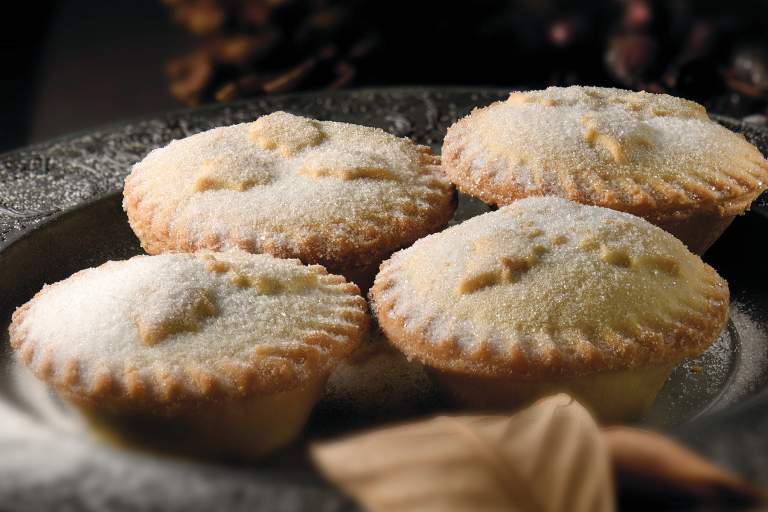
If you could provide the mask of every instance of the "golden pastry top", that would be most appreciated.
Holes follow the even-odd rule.
[[[476,110],[449,129],[443,148],[443,158],[449,175],[460,187],[488,201],[504,204],[523,196],[550,194],[589,204],[605,206],[646,216],[653,210],[659,212],[683,210],[694,205],[740,213],[758,193],[768,187],[768,164],[759,151],[739,134],[733,133],[709,118],[704,107],[691,101],[666,95],[606,88],[573,86],[568,88],[553,87],[538,91],[513,92],[507,100]]]
[[[375,245],[380,237],[387,253],[409,242],[427,228],[431,230],[437,216],[450,217],[453,188],[437,166],[439,160],[425,147],[375,128],[336,122],[318,121],[282,112],[275,112],[250,123],[218,128],[175,141],[167,146],[153,151],[134,167],[126,183],[126,204],[132,224],[150,223],[164,233],[172,247],[244,248],[251,252],[303,256],[302,251],[311,249],[318,254],[314,261],[334,260],[334,252],[355,251],[377,257],[368,245]],[[219,240],[220,247],[207,243],[210,239]]]
[[[45,287],[17,316],[12,329],[20,354],[28,344],[36,355],[28,357],[31,368],[49,373],[46,377],[68,387],[81,386],[87,395],[105,375],[117,383],[128,374],[147,383],[163,380],[174,382],[180,395],[205,394],[201,387],[216,384],[222,389],[249,388],[273,391],[287,390],[331,370],[339,358],[352,351],[363,336],[367,326],[366,305],[355,286],[325,272],[321,266],[305,266],[296,261],[234,251],[221,253],[171,254],[138,257],[79,272],[67,280]],[[66,367],[76,364],[78,376],[67,375]]]
[[[681,98],[663,94],[655,94],[643,92],[636,92],[612,88],[571,86],[566,88],[552,87],[545,90],[534,91],[512,92],[506,102],[511,105],[537,104],[554,107],[575,107],[584,106],[593,111],[604,111],[613,106],[635,113],[639,117],[655,117],[674,116],[686,118],[697,118],[703,120],[708,120],[706,109],[700,104]]]
[[[727,316],[727,285],[716,273],[670,234],[637,217],[604,208],[580,205],[557,197],[527,198],[422,239],[385,262],[371,292],[381,324],[403,351],[429,363],[462,368],[457,352],[470,355],[464,362],[490,369],[526,360],[530,373],[546,372],[566,361],[582,371],[598,362],[606,368],[641,366],[658,358],[671,362],[704,349],[715,339]],[[433,345],[434,356],[426,354],[430,349],[391,335],[392,321],[421,333],[410,337]],[[687,322],[701,330],[689,336],[680,336],[679,327]],[[713,326],[701,329],[701,315],[712,315]]]
[[[241,192],[245,191],[255,186],[266,186],[272,181],[273,177],[268,160],[251,154],[243,153],[230,153],[203,161],[193,183],[193,192],[204,192],[210,190],[226,189]]]
[[[295,154],[300,150],[309,147],[316,146],[321,143],[325,135],[319,122],[314,120],[279,111],[262,117],[252,123],[250,133],[255,142],[264,150],[275,150],[285,157],[289,157]]]
[[[217,316],[219,312],[209,289],[190,286],[186,286],[179,290],[172,288],[155,289],[148,292],[143,301],[149,306],[138,308],[132,316],[141,342],[147,346],[153,346],[177,334],[184,332],[199,332],[203,323],[207,318]]]

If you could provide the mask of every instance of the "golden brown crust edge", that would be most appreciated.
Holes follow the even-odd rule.
[[[728,175],[739,182],[739,186],[727,199],[719,199],[711,188],[703,186],[690,190],[677,190],[670,186],[668,191],[670,195],[664,198],[650,193],[637,184],[600,181],[596,190],[594,182],[582,181],[573,176],[560,176],[557,185],[541,182],[538,188],[524,190],[513,183],[491,183],[492,169],[476,167],[473,162],[467,162],[461,157],[465,150],[462,132],[468,130],[469,116],[465,116],[449,128],[442,147],[442,169],[458,190],[493,205],[503,206],[524,197],[553,195],[584,204],[600,206],[637,215],[657,225],[667,224],[682,220],[693,214],[705,212],[725,217],[743,214],[751,204],[768,186],[768,161],[761,157],[753,162],[751,167],[735,169]]]
[[[407,325],[405,319],[396,314],[397,300],[393,297],[381,300],[385,291],[393,286],[397,278],[397,269],[390,268],[392,259],[383,263],[369,294],[372,310],[380,326],[390,341],[410,359],[414,358],[425,365],[439,370],[481,377],[527,379],[573,377],[597,372],[639,368],[657,364],[673,362],[702,353],[715,341],[724,328],[728,319],[728,305],[729,295],[727,283],[713,269],[708,268],[706,287],[707,309],[700,311],[690,311],[686,317],[666,325],[664,331],[647,327],[640,330],[640,336],[634,338],[624,351],[617,354],[604,354],[593,344],[576,344],[580,349],[566,357],[554,348],[543,356],[530,357],[519,343],[510,343],[507,353],[496,352],[488,340],[476,339],[467,345],[474,349],[464,349],[455,338],[431,339],[427,330],[431,321],[438,322],[448,318],[441,319],[439,313],[429,320],[418,325],[412,321]],[[625,339],[616,331],[602,333],[605,338],[621,341]],[[558,346],[556,338],[548,346]]]
[[[124,196],[124,207],[131,227],[147,253],[156,254],[167,252],[193,252],[201,250],[221,251],[225,242],[247,252],[264,252],[280,258],[297,258],[306,264],[320,264],[332,271],[347,276],[354,275],[372,265],[376,266],[393,252],[409,245],[415,241],[446,226],[452,217],[457,206],[457,197],[453,186],[443,178],[432,180],[430,184],[435,190],[427,199],[431,206],[426,216],[403,217],[394,221],[395,225],[386,230],[372,229],[364,234],[364,243],[337,238],[330,244],[319,236],[298,240],[298,249],[272,242],[263,243],[259,251],[255,242],[248,239],[223,240],[218,234],[211,233],[200,236],[198,240],[193,240],[182,228],[171,228],[170,213],[161,209],[138,191],[134,181],[138,178],[132,173],[125,179]],[[429,147],[413,144],[419,153],[421,167],[440,177],[444,176],[438,156],[433,154]],[[333,253],[327,252],[328,245],[332,246]]]
[[[27,313],[38,299],[64,282],[55,283],[41,290],[29,301],[15,310],[9,329],[10,344],[20,360],[36,377],[52,386],[59,394],[74,402],[101,407],[113,407],[123,409],[143,409],[149,407],[171,409],[192,403],[243,398],[260,394],[266,395],[294,389],[304,384],[309,376],[330,372],[333,366],[330,361],[338,361],[354,351],[368,333],[370,322],[367,303],[354,283],[346,282],[343,277],[327,273],[321,266],[315,266],[324,284],[335,286],[351,294],[358,312],[345,314],[344,319],[351,327],[340,330],[311,332],[298,339],[295,345],[274,347],[265,346],[257,352],[254,358],[242,365],[225,362],[208,368],[198,367],[186,368],[180,375],[158,369],[149,375],[142,375],[138,368],[125,366],[119,371],[102,371],[86,382],[82,370],[88,367],[88,362],[72,358],[56,367],[51,353],[40,350],[38,340],[32,338],[21,327]],[[350,342],[344,345],[329,342],[330,334],[347,336]],[[94,269],[85,269],[67,279],[77,279]]]

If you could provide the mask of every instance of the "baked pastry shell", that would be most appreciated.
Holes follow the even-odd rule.
[[[246,461],[258,459],[290,444],[300,435],[325,385],[326,376],[318,376],[289,391],[244,398],[236,398],[199,404],[192,404],[166,412],[139,412],[97,407],[92,404],[79,402],[73,403],[94,432],[105,441],[126,448],[156,451],[169,454],[222,459],[236,461]]]
[[[160,371],[142,377],[134,368],[126,367],[119,371],[101,374],[89,383],[83,377],[83,370],[89,367],[89,361],[81,359],[68,360],[63,368],[57,368],[51,353],[37,340],[31,337],[22,327],[26,316],[37,299],[57,289],[64,281],[43,288],[27,303],[15,310],[9,330],[10,343],[20,358],[36,377],[50,385],[58,394],[67,400],[84,406],[125,411],[156,411],[166,414],[210,403],[272,395],[277,393],[289,391],[317,378],[326,378],[337,362],[355,349],[367,334],[370,323],[367,304],[356,285],[348,282],[341,276],[330,274],[322,266],[315,266],[314,270],[324,284],[335,286],[354,298],[355,313],[345,313],[344,320],[352,326],[340,326],[335,333],[348,337],[349,344],[324,343],[322,337],[298,337],[295,344],[276,346],[263,346],[256,357],[248,361],[248,366],[222,363],[215,371],[201,371],[197,368],[185,368],[181,375]],[[91,268],[72,275],[69,279],[82,279]]]
[[[535,381],[510,378],[485,378],[431,369],[430,373],[445,400],[462,408],[491,411],[502,410],[507,411],[521,408],[543,397],[560,392],[565,392],[573,396],[589,409],[602,423],[615,423],[639,418],[649,410],[678,361],[670,363],[625,370],[602,372],[570,378]]]
[[[702,264],[701,283],[697,287],[704,300],[664,324],[640,325],[631,336],[610,330],[594,329],[591,343],[584,343],[584,334],[555,329],[537,333],[537,340],[547,350],[532,354],[523,348],[530,337],[512,332],[505,343],[491,342],[469,326],[453,332],[431,328],[435,325],[453,324],[455,319],[448,313],[438,309],[425,313],[419,318],[404,318],[405,305],[417,300],[408,292],[417,293],[400,281],[406,274],[407,257],[398,255],[383,263],[369,295],[379,324],[391,342],[407,356],[424,364],[444,398],[464,408],[480,410],[509,410],[521,407],[543,396],[556,392],[568,392],[582,401],[604,422],[624,421],[642,416],[652,404],[672,370],[683,358],[700,354],[716,340],[728,321],[728,285],[712,268]],[[619,350],[600,350],[600,346],[623,347]],[[435,332],[445,333],[437,340]],[[557,347],[573,347],[562,351]]]
[[[729,298],[727,285],[710,266],[706,268],[706,308],[697,311],[691,310],[683,317],[678,318],[673,328],[662,331],[651,326],[640,326],[639,335],[621,352],[604,353],[596,349],[581,351],[566,355],[556,350],[548,352],[545,358],[530,358],[515,340],[509,340],[509,349],[504,351],[495,350],[489,340],[477,338],[463,346],[454,338],[433,339],[428,331],[428,323],[408,322],[396,314],[397,297],[392,295],[380,300],[386,290],[394,286],[398,277],[398,263],[392,259],[384,263],[369,294],[378,322],[390,341],[410,358],[414,358],[431,368],[454,373],[486,378],[509,378],[528,380],[571,378],[606,371],[615,371],[669,364],[702,353],[715,341],[724,328],[728,318],[727,306]],[[565,333],[550,333],[552,346],[573,345]],[[432,322],[448,321],[437,313]],[[604,336],[617,336],[617,333],[604,333]]]
[[[698,186],[670,188],[675,194],[663,197],[653,195],[627,180],[605,181],[600,182],[600,189],[595,190],[595,183],[574,178],[566,179],[556,178],[556,186],[552,187],[542,183],[537,187],[523,188],[510,181],[503,183],[491,182],[496,169],[478,167],[474,161],[462,157],[467,150],[464,139],[467,132],[471,130],[470,115],[450,126],[442,147],[442,168],[451,181],[460,191],[492,205],[503,206],[527,197],[553,195],[579,203],[604,207],[633,214],[643,218],[676,236],[694,253],[703,254],[720,236],[736,216],[744,214],[755,200],[768,186],[768,162],[757,153],[755,158],[733,163],[734,168],[729,170],[731,193],[726,197],[718,197],[716,191],[710,188]]]
[[[131,227],[148,254],[158,254],[166,252],[195,252],[201,250],[220,251],[235,247],[250,253],[265,252],[280,258],[297,258],[306,264],[321,264],[331,272],[343,275],[366,290],[372,282],[379,264],[393,252],[412,243],[422,237],[446,227],[457,207],[457,195],[452,185],[443,178],[432,180],[433,193],[424,198],[430,205],[426,215],[408,215],[392,218],[390,229],[371,229],[355,239],[342,237],[329,237],[322,233],[286,244],[266,233],[254,233],[254,238],[265,234],[267,239],[258,244],[252,239],[226,236],[213,232],[202,233],[194,239],[182,225],[173,229],[169,215],[162,215],[157,204],[136,186],[136,181],[142,179],[132,173],[125,180],[123,204]],[[434,155],[430,147],[414,144],[419,154],[419,163],[422,168],[439,176],[443,176],[439,156]]]
[[[328,376],[337,362],[354,350],[366,335],[370,321],[366,304],[357,287],[340,276],[328,274],[324,268],[317,266],[313,269],[323,284],[332,286],[352,298],[357,311],[344,313],[345,323],[333,326],[349,343],[327,343],[298,337],[293,346],[269,346],[246,366],[223,363],[216,370],[204,371],[197,367],[179,373],[157,372],[142,375],[126,367],[123,372],[104,373],[88,380],[82,377],[93,363],[86,360],[68,360],[63,368],[58,368],[48,349],[24,331],[24,320],[37,299],[56,290],[64,281],[44,288],[30,301],[15,311],[10,329],[10,341],[18,356],[39,379],[46,381],[63,400],[74,406],[101,437],[120,445],[188,455],[247,460],[263,456],[290,443],[299,435],[325,386]],[[91,269],[74,274],[70,279],[82,279]]]
[[[693,253],[700,255],[704,253],[716,242],[737,216],[704,211],[682,216],[671,215],[666,217],[646,219],[680,239]],[[750,197],[749,202],[755,199]]]

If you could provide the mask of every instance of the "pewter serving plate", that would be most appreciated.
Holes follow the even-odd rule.
[[[178,112],[77,134],[0,156],[0,463],[0,508],[7,510],[67,509],[72,510],[240,510],[354,510],[354,506],[314,472],[305,455],[306,441],[343,432],[373,422],[357,419],[353,426],[334,415],[317,415],[310,423],[304,441],[260,464],[236,466],[188,461],[108,447],[93,439],[74,415],[13,360],[7,341],[7,326],[14,308],[26,302],[43,284],[63,279],[79,269],[142,253],[121,208],[121,183],[131,166],[153,148],[211,127],[247,121],[277,109],[319,118],[377,126],[400,136],[408,136],[437,150],[447,127],[474,107],[505,97],[507,91],[482,89],[417,89],[368,90],[284,96]],[[662,429],[752,479],[768,485],[768,437],[761,435],[768,429],[768,269],[763,243],[768,237],[768,206],[760,199],[748,214],[738,219],[704,257],[729,281],[731,292],[730,322],[720,339],[701,357],[686,362],[675,370],[648,416],[641,422]],[[725,118],[716,118],[730,129],[743,133],[766,154],[768,150],[768,130]],[[482,203],[461,196],[455,223],[488,210]]]

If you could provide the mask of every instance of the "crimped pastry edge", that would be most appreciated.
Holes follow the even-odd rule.
[[[606,187],[602,190],[594,190],[579,183],[573,176],[567,181],[558,176],[557,187],[542,186],[537,189],[522,189],[514,183],[506,183],[502,186],[488,183],[495,171],[489,167],[477,167],[474,162],[468,162],[462,159],[466,146],[463,141],[463,133],[471,130],[471,118],[474,113],[505,103],[504,99],[482,108],[478,108],[449,127],[442,146],[441,167],[452,183],[462,192],[494,205],[503,206],[522,198],[534,196],[554,195],[580,203],[605,207],[634,214],[655,223],[669,223],[703,211],[719,214],[724,217],[743,214],[760,194],[768,188],[768,161],[763,156],[759,162],[744,161],[744,165],[734,165],[729,176],[734,180],[759,180],[763,185],[754,186],[740,182],[730,195],[722,197],[705,187],[687,188],[681,184],[675,184],[679,189],[676,197],[657,197],[644,190],[642,183],[623,184],[602,182]],[[478,182],[469,176],[486,177]]]
[[[330,274],[321,265],[310,265],[324,285],[337,288],[356,300],[347,307],[357,307],[358,311],[352,315],[345,313],[344,319],[349,326],[344,332],[320,331],[305,333],[292,345],[267,346],[246,363],[227,360],[206,367],[201,364],[176,373],[160,368],[153,369],[148,376],[142,376],[137,368],[125,366],[119,371],[95,373],[91,383],[86,382],[82,377],[89,367],[98,369],[98,362],[90,362],[82,358],[72,358],[59,364],[64,368],[55,368],[55,358],[39,349],[40,340],[30,338],[22,328],[23,321],[35,302],[71,279],[81,279],[91,271],[122,262],[109,261],[99,267],[81,270],[64,280],[45,287],[29,301],[14,311],[9,329],[10,343],[18,358],[36,377],[50,385],[63,397],[84,405],[134,410],[145,410],[149,408],[172,409],[186,405],[214,401],[241,399],[258,395],[267,395],[295,389],[314,377],[331,371],[337,361],[345,357],[359,345],[367,334],[370,324],[368,305],[355,284],[347,282],[342,276]],[[326,343],[322,338],[330,335],[347,337],[349,343]],[[297,259],[290,259],[297,265],[304,265]],[[150,257],[144,254],[133,258]]]
[[[332,271],[347,275],[355,273],[358,269],[378,264],[393,252],[412,243],[422,237],[446,227],[457,207],[457,196],[452,184],[446,178],[440,165],[440,157],[434,154],[428,146],[418,145],[409,140],[419,154],[420,167],[432,174],[433,178],[428,185],[434,190],[426,199],[431,206],[426,215],[405,215],[395,221],[397,225],[387,230],[376,229],[369,233],[364,245],[339,238],[330,241],[322,236],[292,240],[292,244],[269,240],[258,245],[255,241],[264,233],[254,232],[250,238],[234,239],[213,232],[203,233],[194,241],[188,235],[186,226],[170,227],[170,217],[159,217],[161,208],[137,190],[135,181],[142,179],[132,172],[125,179],[123,207],[127,214],[130,226],[148,254],[157,254],[168,252],[195,252],[201,250],[219,251],[235,247],[250,253],[267,253],[280,258],[297,258],[307,264],[320,264]]]
[[[517,379],[563,378],[580,376],[598,372],[640,368],[682,359],[700,354],[712,344],[723,330],[728,319],[728,307],[729,295],[727,283],[708,265],[704,293],[708,300],[706,309],[690,313],[676,322],[666,333],[647,326],[641,326],[641,336],[635,337],[621,354],[600,352],[599,341],[579,338],[589,344],[578,344],[583,349],[570,354],[552,348],[545,354],[529,356],[524,349],[525,339],[508,340],[506,353],[497,352],[490,341],[467,331],[460,333],[473,339],[463,347],[457,342],[458,334],[438,339],[431,338],[428,330],[431,323],[447,322],[451,317],[437,310],[431,317],[408,321],[395,313],[398,306],[397,295],[382,299],[386,291],[397,286],[401,251],[383,263],[369,294],[372,310],[380,326],[390,341],[410,359],[415,359],[429,367],[448,372],[494,378],[513,377]],[[542,334],[549,347],[567,346],[574,339],[565,334]],[[628,340],[625,336],[613,331],[602,335]]]

